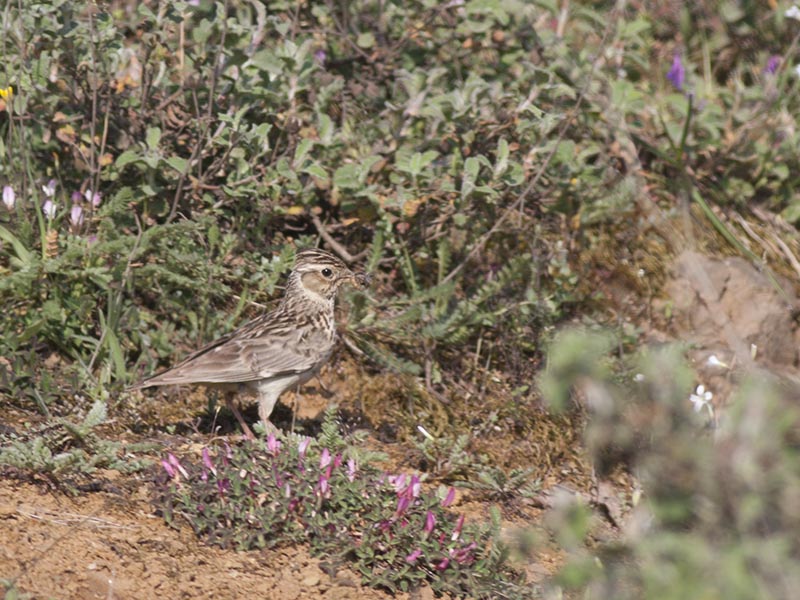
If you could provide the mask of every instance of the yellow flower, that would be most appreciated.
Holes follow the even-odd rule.
[[[10,100],[13,96],[13,86],[9,86],[6,88],[0,88],[0,98],[4,100]]]

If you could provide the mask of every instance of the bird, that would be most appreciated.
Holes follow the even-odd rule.
[[[371,278],[362,272],[354,273],[336,256],[322,249],[311,248],[298,251],[281,300],[277,307],[199,349],[177,364],[135,385],[131,389],[182,384],[199,384],[223,389],[227,405],[237,420],[247,438],[255,437],[233,401],[235,392],[252,392],[257,396],[259,416],[267,431],[276,431],[269,418],[279,397],[289,388],[298,387],[316,375],[332,354],[337,338],[334,310],[337,293],[345,283],[363,289]]]

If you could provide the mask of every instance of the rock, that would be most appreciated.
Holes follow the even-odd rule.
[[[756,361],[766,365],[793,368],[797,366],[800,337],[794,315],[798,307],[798,300],[791,285],[784,280],[779,280],[783,293],[779,291],[766,274],[758,270],[747,260],[737,257],[719,259],[708,257],[692,251],[686,251],[677,257],[673,270],[673,278],[664,286],[672,304],[672,326],[679,337],[706,349],[706,353],[718,352],[728,357],[736,356],[739,366],[749,363],[752,344],[757,348]]]

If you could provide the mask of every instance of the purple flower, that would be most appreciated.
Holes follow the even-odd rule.
[[[325,51],[321,49],[320,49],[316,51],[315,50],[314,57],[315,61],[320,65],[324,65],[327,56]]]
[[[14,189],[9,185],[4,185],[2,193],[2,199],[4,203],[8,210],[12,210],[15,204],[16,196]]]
[[[764,69],[764,73],[769,74],[774,74],[779,67],[782,61],[782,57],[779,55],[771,55],[768,59],[766,65]]]
[[[455,498],[455,491],[454,487],[450,487],[446,496],[442,501],[441,504],[442,507],[449,507],[454,502]]]
[[[213,463],[211,459],[209,451],[207,447],[204,447],[201,452],[202,460],[203,464],[210,472],[216,476],[217,472]]]
[[[311,437],[305,437],[299,442],[298,447],[298,453],[301,458],[304,458],[311,441]]]
[[[666,76],[667,78],[678,91],[683,91],[683,89],[685,78],[685,69],[681,59],[680,55],[677,51],[673,57],[672,65]]]
[[[70,215],[70,221],[73,227],[78,227],[83,224],[84,220],[83,210],[80,205],[76,205],[71,206]]]
[[[266,445],[268,450],[273,456],[277,456],[280,451],[281,446],[281,442],[277,439],[274,433],[270,433],[267,438]]]
[[[435,569],[439,571],[443,571],[448,567],[449,563],[449,558],[445,558],[435,565]]]
[[[51,179],[46,185],[42,186],[42,190],[46,197],[50,198],[54,196],[57,183],[56,179]]]
[[[347,462],[347,477],[350,482],[354,481],[357,470],[357,466],[355,460],[351,458]]]
[[[413,564],[422,556],[422,551],[421,549],[417,549],[405,557],[406,562]]]
[[[319,462],[320,469],[326,468],[331,462],[331,456],[329,451],[326,447],[322,451],[320,458],[320,464]]]
[[[86,201],[90,203],[94,208],[98,208],[102,201],[102,197],[100,192],[94,192],[90,189],[87,189],[84,194]]]
[[[410,501],[411,500],[404,496],[398,499],[397,507],[395,515],[399,517],[407,510],[410,505]]]
[[[49,199],[44,202],[42,208],[43,212],[46,218],[50,220],[54,218],[56,214],[57,208],[56,204]]]
[[[80,191],[75,190],[77,191],[73,191],[71,195],[71,199],[73,204],[81,202],[83,198],[83,196],[80,192]]]
[[[436,520],[435,516],[432,511],[428,510],[426,515],[424,527],[424,532],[429,535],[433,530],[436,524]]]

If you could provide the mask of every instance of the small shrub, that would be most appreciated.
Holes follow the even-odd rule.
[[[79,490],[77,480],[90,475],[100,468],[113,469],[123,472],[137,471],[148,465],[148,460],[134,457],[133,452],[144,449],[143,445],[128,445],[101,437],[95,429],[107,420],[107,409],[105,403],[98,401],[78,424],[64,418],[59,418],[23,434],[9,433],[0,436],[0,465],[41,474],[57,485],[71,491]]]
[[[178,459],[170,453],[162,462],[165,475],[161,478],[158,505],[166,521],[174,525],[177,517],[187,519],[197,534],[213,545],[244,550],[307,542],[316,555],[325,556],[334,564],[348,562],[361,574],[366,584],[394,591],[412,589],[427,581],[435,591],[480,598],[501,596],[514,589],[513,598],[524,598],[529,592],[505,565],[506,552],[494,537],[491,526],[465,525],[465,518],[447,510],[454,498],[453,487],[438,494],[425,491],[417,475],[391,474],[358,462],[351,447],[339,452],[305,438],[268,436],[266,440],[216,450],[203,449],[198,463]]]

